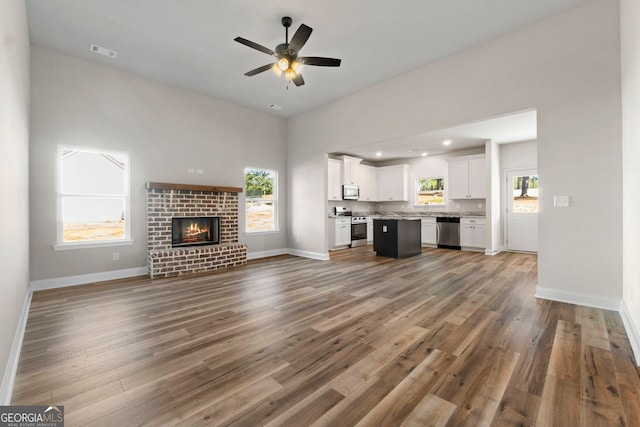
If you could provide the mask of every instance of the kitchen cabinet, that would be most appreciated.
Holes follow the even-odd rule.
[[[399,165],[387,166],[377,168],[378,194],[378,202],[395,201],[409,201],[408,180],[408,174],[409,166],[406,164],[401,164]]]
[[[422,246],[437,246],[437,234],[436,230],[437,226],[435,217],[430,217],[426,218],[421,218],[421,242]]]
[[[342,162],[336,159],[328,158],[328,200],[333,200],[337,201],[342,200]]]
[[[470,156],[462,158],[449,159],[449,169],[448,199],[484,199],[486,196],[486,188],[487,176],[484,155],[480,156]]]
[[[367,218],[367,243],[369,243],[373,242],[373,234],[374,236],[373,227],[373,218]]]
[[[480,250],[485,249],[486,245],[485,222],[485,218],[460,218],[460,246],[464,249],[476,249]]]
[[[343,165],[343,179],[342,184],[351,185],[360,185],[360,165],[361,159],[349,156],[341,156]]]
[[[377,201],[377,168],[373,166],[363,165],[359,165],[360,195],[360,201],[373,202]]]
[[[329,248],[336,248],[348,246],[351,244],[351,217],[345,218],[332,218],[330,221],[330,235]]]

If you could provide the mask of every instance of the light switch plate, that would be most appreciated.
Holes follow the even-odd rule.
[[[560,208],[565,207],[569,207],[570,201],[570,197],[568,196],[554,196],[554,207],[558,207]]]

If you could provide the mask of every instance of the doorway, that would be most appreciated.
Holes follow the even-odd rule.
[[[536,169],[527,169],[525,170],[515,170],[507,171],[506,175],[506,204],[507,208],[506,237],[506,246],[507,250],[515,251],[538,252],[538,200],[539,182]]]

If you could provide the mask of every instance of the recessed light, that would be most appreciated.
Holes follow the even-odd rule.
[[[376,157],[380,157],[382,156],[382,152],[377,152],[375,153]]]
[[[443,140],[443,144],[444,146],[448,146],[453,142],[450,140],[445,140],[444,142]]]
[[[423,157],[425,157],[429,154],[426,152],[422,152],[421,155]]]

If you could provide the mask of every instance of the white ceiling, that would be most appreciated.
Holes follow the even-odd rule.
[[[385,0],[77,0],[27,0],[31,43],[215,97],[224,100],[284,117],[290,117],[403,73],[548,17],[590,0],[405,0],[393,2]],[[273,49],[276,45],[284,42],[284,30],[279,20],[285,15],[293,17],[292,34],[302,22],[315,30],[300,55],[342,58],[341,68],[305,66],[303,73],[306,84],[300,87],[287,86],[284,78],[267,72],[248,78],[242,73],[273,61],[268,55],[235,42],[234,37],[240,36]],[[90,52],[91,43],[117,51],[117,57],[113,59]],[[278,111],[267,108],[270,103],[284,107]]]
[[[353,148],[339,154],[348,154],[366,160],[377,162],[396,159],[419,157],[424,153],[432,155],[484,146],[485,141],[492,140],[500,144],[533,141],[537,139],[537,116],[536,111],[526,111],[479,121],[437,131],[376,142]],[[451,142],[446,147],[443,142],[447,140]],[[381,156],[376,156],[377,152],[381,152]]]

